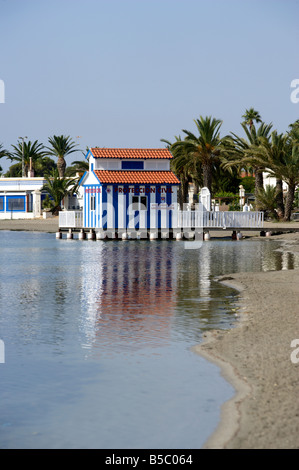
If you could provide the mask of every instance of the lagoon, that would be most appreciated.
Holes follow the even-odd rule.
[[[273,250],[280,243],[270,240],[244,240],[240,242],[222,239],[206,242],[197,250],[184,250],[184,242],[158,241],[97,241],[55,240],[55,234],[0,231],[0,337],[5,345],[5,363],[0,365],[0,449],[22,448],[173,449],[200,449],[219,423],[221,404],[233,396],[234,390],[221,376],[218,368],[193,352],[192,347],[200,342],[205,331],[215,328],[232,328],[237,320],[236,313],[237,293],[215,281],[215,277],[230,272],[293,269],[296,262],[293,257]]]

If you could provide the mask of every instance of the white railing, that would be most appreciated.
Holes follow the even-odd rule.
[[[59,213],[59,227],[62,228],[79,228],[83,227],[83,211],[62,211],[60,212]]]
[[[216,212],[202,211],[179,211],[178,216],[178,228],[239,228],[262,228],[264,220],[263,213],[261,212],[237,212],[223,211]]]
[[[263,228],[264,218],[264,214],[261,212],[239,212],[221,211],[217,212],[201,211],[177,211],[177,226],[173,226],[172,228],[180,228],[184,229],[201,228]],[[59,214],[59,228],[83,228],[83,211],[61,211]]]

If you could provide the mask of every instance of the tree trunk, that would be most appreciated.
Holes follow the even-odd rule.
[[[284,206],[283,191],[283,184],[282,180],[278,179],[276,181],[276,195],[277,211],[278,217],[279,219],[283,219],[285,210]]]
[[[208,163],[207,164],[203,164],[203,185],[208,188],[212,197],[212,165]]]
[[[181,184],[179,188],[178,195],[178,200],[180,207],[181,210],[183,210],[184,206],[183,207],[184,203],[187,203],[188,191],[188,180],[182,178],[181,180]]]
[[[261,168],[256,168],[255,171],[255,196],[257,196],[258,192],[263,189],[263,169]]]
[[[59,175],[59,177],[64,177],[66,166],[66,162],[64,158],[63,157],[59,157],[57,163],[57,167]]]
[[[52,209],[52,214],[53,216],[57,216],[62,209],[60,204],[56,206]]]
[[[295,191],[295,184],[288,184],[288,191],[286,199],[285,209],[285,213],[284,220],[286,221],[290,221],[290,217],[291,217],[293,203],[294,199]]]

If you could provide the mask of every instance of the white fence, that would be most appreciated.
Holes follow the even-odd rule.
[[[62,228],[79,228],[83,227],[83,211],[62,211],[60,212],[59,213],[59,227]]]
[[[202,211],[179,211],[178,216],[178,228],[255,228],[263,228],[264,214],[261,212],[238,212],[222,211],[216,212]]]
[[[197,211],[178,211],[177,226],[173,226],[172,228],[180,228],[184,229],[195,228],[255,228],[259,229],[263,228],[264,218],[262,212],[235,212],[225,211],[221,212]],[[59,228],[83,228],[83,211],[61,211],[59,214]]]

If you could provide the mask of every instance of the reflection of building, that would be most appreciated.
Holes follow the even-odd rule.
[[[161,244],[151,244],[139,245],[138,250],[129,242],[126,246],[105,244],[92,249],[93,263],[84,263],[82,267],[84,315],[82,322],[87,342],[87,347],[101,347],[101,344],[111,345],[111,349],[133,349],[146,346],[148,341],[150,347],[165,343],[169,335],[172,317],[176,303],[176,272],[171,245]]]

